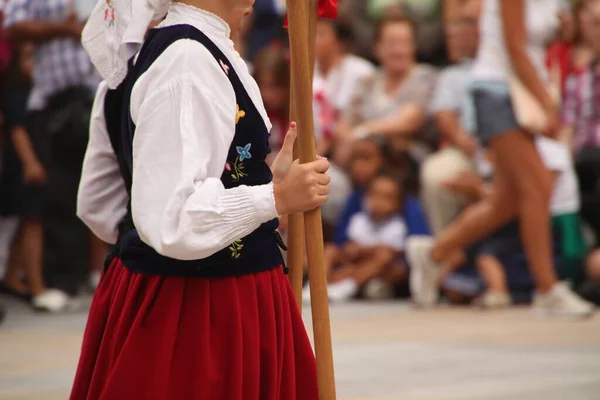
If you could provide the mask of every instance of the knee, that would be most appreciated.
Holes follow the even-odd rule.
[[[600,249],[596,249],[590,253],[586,261],[586,273],[589,278],[596,280],[600,280]]]
[[[453,178],[462,172],[471,169],[469,162],[464,160],[464,156],[455,153],[449,150],[442,150],[426,158],[421,168],[420,179],[423,186],[433,188],[440,188],[441,182]]]

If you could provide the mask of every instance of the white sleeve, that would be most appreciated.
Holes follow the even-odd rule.
[[[405,242],[407,234],[407,230],[406,225],[402,218],[394,218],[381,230],[381,245],[387,246],[397,251],[404,251],[405,247]]]
[[[554,172],[563,172],[571,168],[572,160],[569,151],[565,145],[557,141],[541,136],[536,136],[536,146],[541,158],[547,169]]]
[[[233,88],[221,68],[204,46],[191,40],[180,40],[169,47],[137,82],[132,93],[131,114],[136,127],[133,146],[132,210],[134,223],[142,240],[161,254],[172,258],[185,260],[206,258],[252,232],[265,222],[277,217],[272,184],[251,187],[243,186],[226,190],[220,180],[235,130],[236,103]]]
[[[108,88],[105,82],[102,82],[97,91],[92,110],[88,145],[84,160],[81,179],[78,192],[77,203],[77,215],[97,237],[105,242],[115,244],[118,234],[117,228],[118,224],[125,215],[127,211],[128,196],[124,182],[121,176],[119,164],[115,155],[108,135],[104,113],[104,101]]]

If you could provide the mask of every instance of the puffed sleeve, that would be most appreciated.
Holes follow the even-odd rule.
[[[120,171],[118,162],[113,150],[107,130],[104,114],[104,102],[108,87],[104,81],[99,87],[95,98],[91,116],[89,140],[83,166],[77,201],[77,215],[97,237],[108,243],[114,244],[117,240],[118,232],[117,228],[118,224],[127,212],[128,195]]]
[[[137,82],[132,93],[131,115],[136,127],[133,146],[133,170],[132,207],[133,219],[141,239],[161,254],[172,258],[184,260],[205,258],[224,248],[236,240],[248,235],[263,223],[277,217],[272,184],[225,189],[220,179],[235,129],[236,102],[233,88],[219,65],[202,45],[190,40],[180,40],[169,47]]]

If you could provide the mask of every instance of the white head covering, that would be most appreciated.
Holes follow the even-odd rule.
[[[142,44],[149,24],[154,20],[160,19],[165,16],[172,0],[98,0],[98,1],[85,26],[82,35],[82,43],[92,62],[101,76],[107,83],[110,89],[114,89],[123,81],[127,73],[127,60],[138,51]]]

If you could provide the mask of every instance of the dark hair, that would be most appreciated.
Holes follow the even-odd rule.
[[[334,20],[322,18],[318,22],[328,23],[333,29],[336,37],[339,41],[349,44],[353,42],[354,38],[354,34],[353,30],[351,26],[345,22],[341,20]]]
[[[259,80],[259,73],[264,72],[274,74],[277,85],[284,87],[290,87],[290,67],[283,46],[272,42],[272,44],[262,49],[256,56],[253,61],[254,71],[254,76],[257,81]]]
[[[413,20],[409,17],[405,15],[399,14],[390,14],[392,15],[387,15],[379,19],[376,24],[374,38],[375,42],[377,42],[381,39],[382,33],[385,27],[389,25],[397,24],[401,24],[408,25],[411,29],[413,35],[416,39],[417,30],[417,26]]]
[[[418,163],[405,151],[398,151],[390,142],[386,136],[380,135],[370,135],[359,140],[373,143],[377,145],[381,153],[384,160],[382,171],[390,171],[390,174],[394,174],[401,178],[403,186],[403,192],[414,194],[419,193]]]

